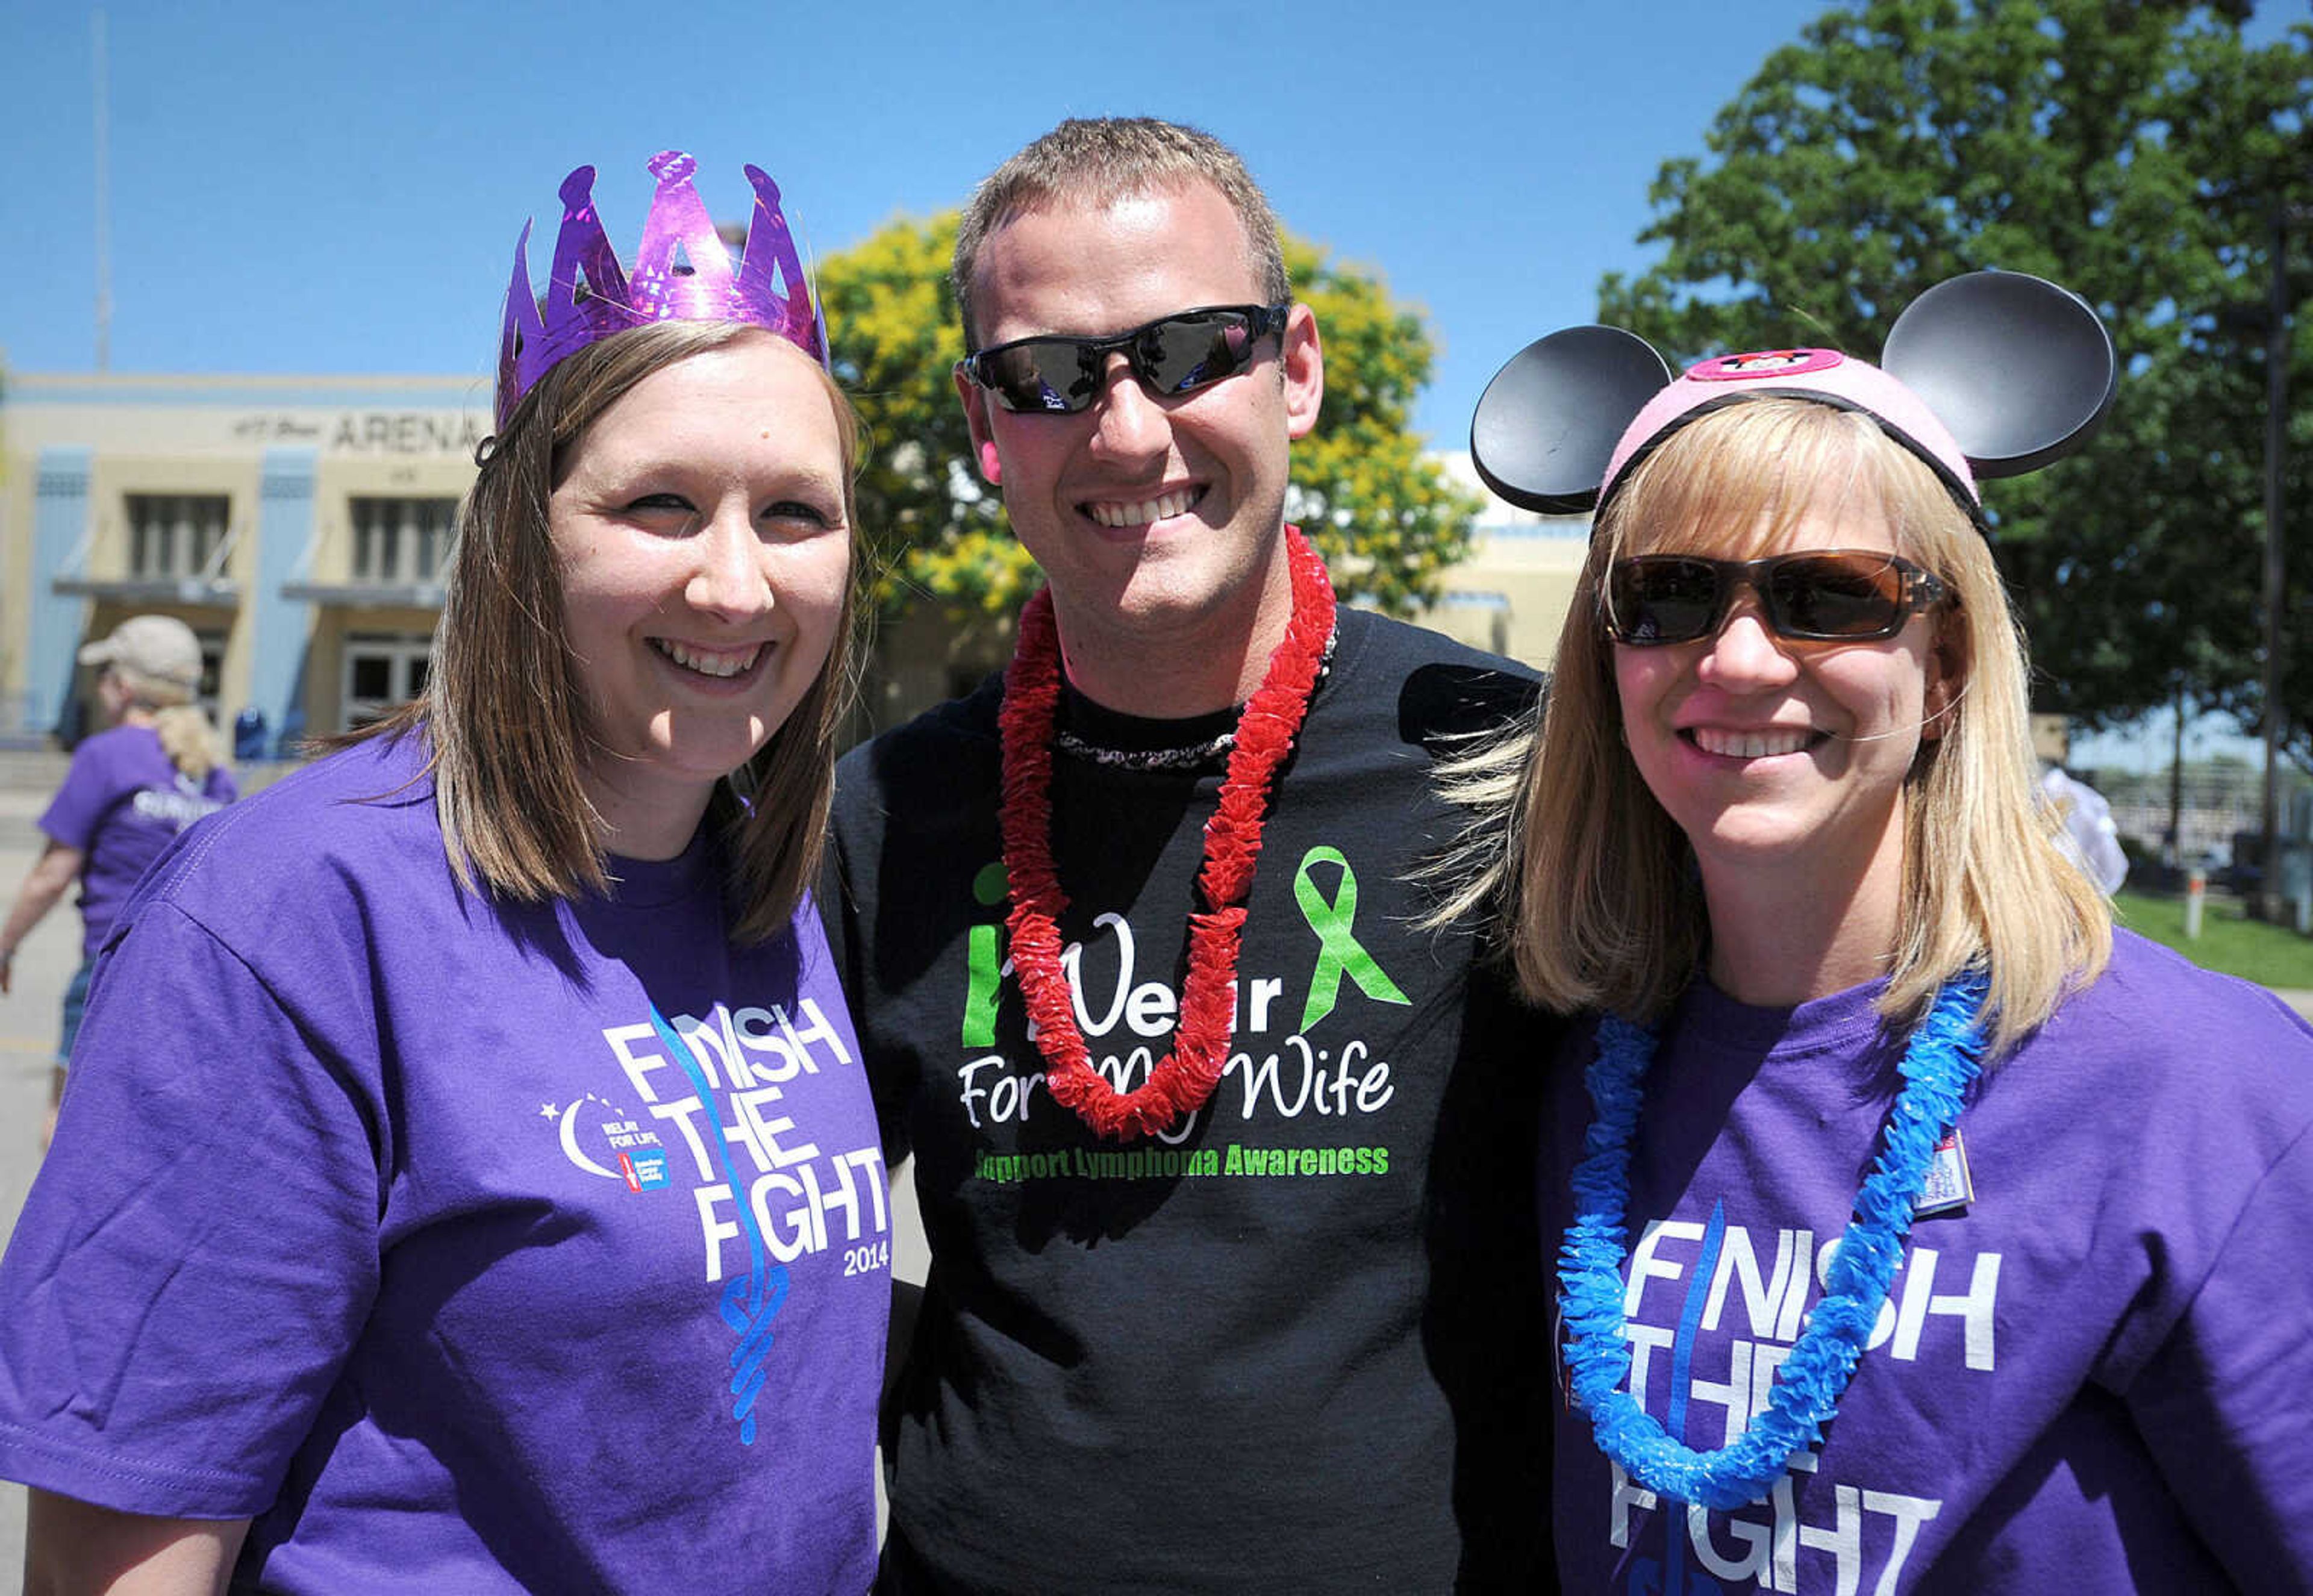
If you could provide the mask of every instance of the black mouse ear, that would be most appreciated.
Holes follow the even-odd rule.
[[[2016,476],[2039,469],[2084,446],[2097,431],[2116,394],[2118,369],[2113,340],[2092,308],[2078,295],[2045,279],[2020,273],[1979,271],[1948,280],[1928,290],[1896,319],[1880,365],[1918,397],[1950,431],[1979,479]]]
[[[1602,325],[1561,329],[1526,346],[1496,374],[1480,399],[1472,423],[1471,451],[1476,473],[1493,492],[1519,507],[1552,514],[1583,513],[1594,505],[1615,444],[1649,400],[1672,380],[1668,366],[1649,345],[1631,333]]]

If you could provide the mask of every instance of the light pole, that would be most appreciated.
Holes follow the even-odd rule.
[[[101,7],[92,16],[95,239],[95,368],[100,373],[109,370],[111,309],[110,249],[109,99],[106,22]]]

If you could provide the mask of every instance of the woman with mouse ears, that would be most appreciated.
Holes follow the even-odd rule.
[[[725,1591],[857,1594],[875,1566],[875,1418],[889,1302],[889,1212],[872,1101],[809,885],[817,870],[851,667],[856,418],[829,372],[826,335],[771,180],[757,167],[744,255],[730,259],[680,151],[648,162],[656,184],[632,265],[621,264],[594,205],[593,166],[568,174],[546,292],[533,290],[523,229],[502,320],[494,432],[464,506],[426,694],[369,733],[187,830],[144,876],[99,961],[54,1144],[0,1266],[0,1475],[29,1485],[26,1592],[343,1595]]]
[[[1464,796],[1491,798],[1513,832],[1509,861],[1471,895],[1508,906],[1505,939],[1520,987],[1541,1005],[1588,1012],[1548,1094],[1539,1202],[1559,1283],[1564,1416],[1554,1434],[1554,1535],[1565,1588],[1585,1592],[2302,1591],[2313,1570],[2313,1031],[2273,997],[2111,927],[2106,902],[2062,847],[2035,791],[2023,646],[1985,539],[1976,479],[2036,468],[2084,441],[2114,394],[2113,346],[2085,303],[2038,278],[1981,272],[1933,288],[1896,323],[1880,368],[1827,350],[1789,350],[1705,361],[1675,381],[1640,339],[1596,327],[1545,338],[1504,368],[1479,406],[1473,452],[1496,490],[1532,508],[1597,510],[1538,741],[1463,770]]]

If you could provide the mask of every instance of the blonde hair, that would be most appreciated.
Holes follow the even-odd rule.
[[[636,329],[587,346],[560,362],[535,384],[485,451],[478,477],[464,502],[426,694],[365,734],[424,734],[445,851],[461,883],[532,903],[607,888],[599,820],[581,785],[586,761],[602,748],[564,622],[561,583],[549,525],[548,503],[560,454],[611,406],[653,373],[743,338],[772,336],[742,324],[672,321]],[[840,438],[844,509],[854,551],[835,649],[795,710],[742,770],[717,790],[708,814],[733,847],[737,939],[758,942],[781,932],[817,873],[832,798],[832,763],[859,666],[859,559],[853,487],[860,455],[860,425],[847,398],[822,371]]]
[[[1930,617],[1959,688],[1906,779],[1904,887],[1882,1013],[1896,1024],[1914,1024],[1939,986],[1973,966],[1985,970],[1988,1052],[2003,1053],[2101,971],[2111,951],[2108,903],[2056,841],[2054,818],[2037,799],[2024,644],[1988,546],[1934,472],[1864,414],[1790,397],[1758,397],[1699,417],[1659,443],[1601,513],[1565,624],[1539,732],[1499,746],[1448,772],[1448,792],[1484,811],[1507,845],[1498,861],[1466,876],[1447,914],[1499,902],[1518,982],[1532,1000],[1560,1009],[1602,1007],[1643,1022],[1658,1019],[1701,966],[1709,927],[1686,838],[1649,791],[1624,747],[1603,599],[1605,574],[1629,550],[1727,552],[1732,528],[1745,555],[1775,540],[1825,497],[1870,503],[1885,514],[1897,552],[1939,577],[1950,596]]]
[[[1276,217],[1264,194],[1234,151],[1200,129],[1150,118],[1069,118],[1009,158],[978,186],[960,219],[951,275],[968,351],[981,346],[971,304],[977,259],[989,237],[1015,215],[1076,204],[1104,204],[1116,197],[1179,189],[1200,181],[1213,186],[1236,212],[1245,237],[1249,262],[1266,303],[1283,303],[1292,297]]]
[[[153,729],[165,754],[181,775],[195,784],[202,783],[223,760],[218,735],[205,712],[194,705],[180,705],[161,709],[154,715]]]

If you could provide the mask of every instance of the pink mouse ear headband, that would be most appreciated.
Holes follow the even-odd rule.
[[[1680,427],[1723,406],[1780,392],[1871,415],[1884,431],[1930,465],[1980,529],[1983,523],[1976,481],[2027,473],[2078,450],[2094,434],[2115,396],[2118,369],[2113,341],[2091,307],[2068,290],[2030,275],[1981,270],[1930,287],[1895,320],[1878,366],[1826,349],[1787,349],[1703,360],[1677,379],[1647,342],[1618,329],[1596,326],[1563,329],[1528,345],[1497,373],[1478,404],[1472,428],[1473,464],[1490,487],[1514,504],[1552,514],[1602,509],[1640,461]]]
[[[580,348],[629,328],[663,320],[732,321],[762,328],[795,344],[825,366],[829,356],[822,311],[804,271],[773,180],[755,165],[743,169],[754,193],[753,212],[741,262],[735,269],[692,182],[697,162],[687,153],[668,150],[647,162],[657,183],[630,277],[622,268],[593,203],[594,166],[579,166],[559,188],[564,213],[543,301],[534,294],[525,252],[532,225],[526,223],[518,240],[503,326],[496,399],[496,423],[502,430],[518,402],[551,367]]]

